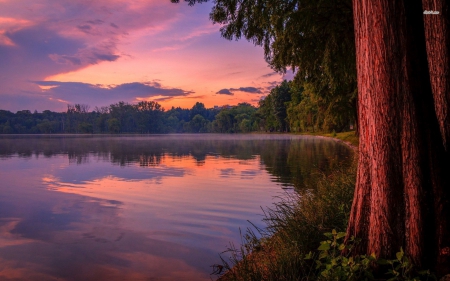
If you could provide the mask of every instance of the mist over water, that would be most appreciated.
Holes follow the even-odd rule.
[[[310,137],[287,135],[227,135],[202,134],[198,135],[100,136],[96,135],[82,136],[76,135],[0,136],[0,265],[0,279],[13,278],[35,280],[210,280],[211,265],[220,262],[219,255],[230,242],[239,244],[239,228],[244,229],[249,226],[248,220],[262,227],[262,207],[270,206],[277,196],[288,190],[302,188],[314,188],[315,177],[319,171],[325,173],[338,165],[349,165],[352,155],[350,148],[333,141]]]

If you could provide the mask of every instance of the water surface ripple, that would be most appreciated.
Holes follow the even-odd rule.
[[[352,151],[343,145],[329,140],[289,135],[204,135],[101,136],[52,135],[38,136],[0,136],[0,280],[210,280],[211,265],[220,262],[219,255],[231,242],[239,244],[239,229],[249,227],[247,219],[261,227],[261,207],[270,206],[282,191],[297,188],[314,188],[314,176],[319,171],[325,173],[337,165],[348,164]]]

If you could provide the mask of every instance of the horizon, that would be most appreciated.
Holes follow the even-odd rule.
[[[169,1],[136,1],[132,3],[123,0],[109,1],[101,0],[87,3],[80,0],[67,0],[55,2],[50,0],[24,1],[19,2],[7,0],[1,2],[0,21],[0,59],[4,62],[0,74],[0,99],[1,109],[13,112],[27,110],[40,112],[47,110],[58,112],[65,111],[68,104],[88,104],[91,108],[105,106],[122,101],[132,104],[142,101],[155,101],[167,109],[172,107],[191,108],[197,101],[209,108],[246,102],[254,105],[284,79],[293,79],[290,71],[284,75],[274,72],[265,62],[262,48],[242,39],[238,41],[228,41],[220,36],[219,25],[214,25],[209,19],[209,13],[213,4],[209,2],[191,7],[183,3],[174,4]]]
[[[109,107],[113,105],[117,105],[123,101],[119,101],[109,105],[93,107],[87,104],[79,103],[81,104],[67,104],[67,107],[62,111],[56,111],[45,109],[40,111],[38,110],[22,109],[17,111],[13,111],[5,109],[0,108],[0,111],[8,111],[14,114],[16,114],[20,112],[27,111],[33,114],[37,113],[41,114],[45,111],[50,111],[56,113],[67,113],[69,107],[73,107],[77,105],[87,106],[85,113],[89,113],[96,112],[101,109],[105,107]],[[228,109],[233,107],[237,107],[241,105],[248,104],[254,108],[258,108],[258,104],[254,105],[246,102],[242,102],[234,105],[227,104],[221,105],[214,105],[210,107],[205,106],[205,109],[210,110],[215,110]],[[180,108],[184,110],[192,110],[193,106],[189,107],[176,106],[172,106],[168,108],[161,106],[161,111],[165,112],[174,109]],[[133,103],[129,103],[125,102],[126,105],[136,106],[139,102]],[[162,104],[156,102],[160,105]],[[200,103],[204,105],[201,101]]]

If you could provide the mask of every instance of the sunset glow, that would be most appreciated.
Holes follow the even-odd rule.
[[[65,0],[56,2],[48,0],[18,1],[7,0],[0,2],[0,53],[2,64],[0,72],[0,109],[15,111],[24,109],[41,111],[46,109],[65,112],[68,104],[89,104],[92,110],[95,106],[104,106],[121,101],[132,103],[144,100],[155,100],[167,109],[173,106],[190,107],[198,101],[204,103],[206,107],[244,102],[255,104],[283,79],[283,75],[273,72],[264,60],[262,48],[244,40],[228,41],[220,37],[220,25],[215,25],[208,19],[212,4],[208,3],[190,7],[184,3],[176,5],[166,1],[127,1],[123,0],[86,2],[81,0]]]

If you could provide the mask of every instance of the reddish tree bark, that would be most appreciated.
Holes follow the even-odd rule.
[[[449,93],[448,19],[428,19],[435,14],[424,14],[425,0],[423,6],[421,0],[353,0],[356,42],[358,87],[358,113],[360,137],[358,172],[355,194],[346,237],[355,236],[363,240],[355,249],[356,253],[367,254],[375,253],[378,257],[393,258],[401,246],[418,267],[437,270],[439,275],[450,273],[449,187],[450,160],[447,141],[450,130],[448,117]],[[446,9],[439,17],[448,16],[448,8],[443,0],[435,0]],[[441,38],[448,38],[442,42],[436,32],[445,31]]]
[[[449,150],[450,134],[450,114],[449,110],[450,100],[450,44],[449,5],[447,1],[443,0],[423,0],[423,8],[426,14],[424,14],[424,21],[428,62],[432,88],[433,94],[435,101],[436,112],[439,122],[441,132],[446,149]]]
[[[425,37],[428,63],[431,85],[434,101],[435,109],[445,150],[449,153],[450,147],[450,53],[450,19],[449,2],[445,0],[423,0]],[[450,196],[448,195],[450,187],[447,185],[445,190],[438,189],[434,190],[436,200],[435,205],[435,213],[439,215],[436,220],[436,237],[438,256],[437,262],[438,266],[437,271],[445,271],[445,267],[450,267],[450,245],[449,220]]]

